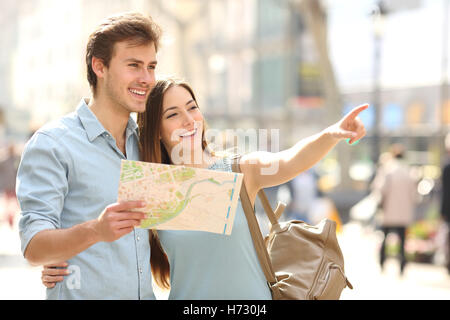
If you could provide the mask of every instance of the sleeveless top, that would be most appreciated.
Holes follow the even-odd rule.
[[[168,257],[170,265],[170,279],[171,287],[169,299],[196,300],[206,300],[210,299],[219,300],[233,299],[244,300],[272,300],[271,293],[260,265],[251,237],[244,211],[239,199],[231,235],[226,235],[197,231],[184,231],[158,230],[161,243]],[[232,172],[231,158],[221,158],[207,169]]]

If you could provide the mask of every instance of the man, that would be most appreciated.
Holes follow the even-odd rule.
[[[48,299],[155,299],[152,289],[150,266],[150,252],[148,230],[134,229],[146,215],[138,210],[146,205],[140,201],[116,203],[121,159],[139,160],[137,125],[130,116],[130,112],[144,112],[149,92],[155,81],[156,57],[161,31],[151,18],[136,13],[126,13],[107,18],[90,36],[86,53],[87,77],[93,93],[92,99],[82,99],[75,112],[45,126],[36,132],[27,144],[23,153],[17,176],[17,193],[22,215],[19,226],[23,255],[33,265],[53,264],[68,260],[72,274],[47,292]]]
[[[448,155],[447,161],[443,167],[442,172],[442,184],[441,207],[441,214],[443,219],[447,224],[448,228],[446,258],[447,259],[446,264],[447,270],[450,275],[450,160],[450,133],[448,133],[445,139],[445,147],[447,151]]]

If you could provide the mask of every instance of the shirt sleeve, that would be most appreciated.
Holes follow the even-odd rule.
[[[64,199],[68,191],[68,162],[65,160],[64,149],[54,138],[44,133],[37,132],[31,139],[26,146],[22,156],[17,175],[16,192],[20,207],[21,215],[19,222],[19,233],[21,241],[21,247],[23,255],[31,239],[39,232],[44,230],[60,228],[60,218],[64,205]]]

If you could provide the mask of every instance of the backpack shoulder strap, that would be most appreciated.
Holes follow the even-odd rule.
[[[278,222],[278,220],[286,207],[286,204],[280,201],[279,201],[275,210],[273,211],[269,201],[266,194],[262,188],[258,193],[258,195],[260,199],[264,209],[272,225]]]
[[[272,286],[276,281],[275,274],[264,242],[254,210],[251,205],[250,199],[247,192],[245,185],[243,180],[240,195],[241,202],[248,224],[253,243],[262,269],[266,278],[267,282]],[[241,173],[239,165],[240,156],[233,159],[232,167],[234,172]]]

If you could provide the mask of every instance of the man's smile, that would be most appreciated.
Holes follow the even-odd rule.
[[[147,95],[148,89],[146,89],[128,88],[128,90],[132,95],[133,96],[140,99],[145,99]]]

